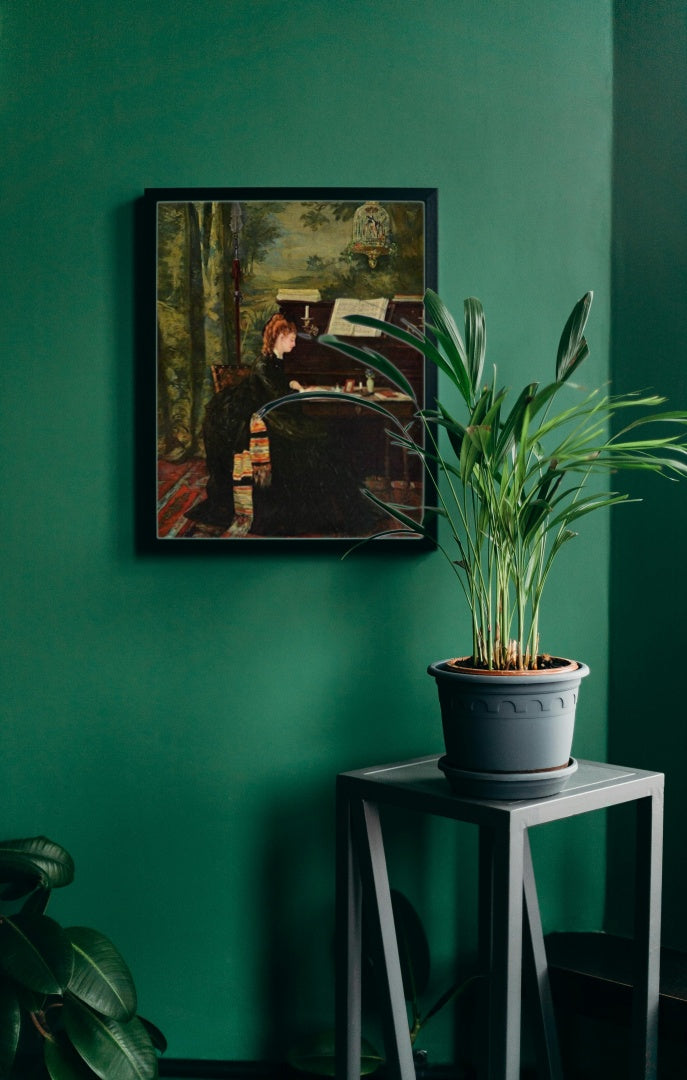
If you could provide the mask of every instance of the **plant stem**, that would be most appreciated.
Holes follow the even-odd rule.
[[[32,1022],[42,1037],[51,1042],[56,1042],[55,1038],[51,1032],[47,1029],[45,1016],[44,1012],[37,1013],[33,1012],[29,1013]]]

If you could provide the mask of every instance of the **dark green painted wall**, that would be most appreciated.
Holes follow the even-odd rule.
[[[578,296],[594,288],[589,380],[608,377],[610,310],[612,69],[611,4],[596,0],[471,3],[466,0],[284,3],[218,0],[17,4],[4,0],[2,12],[2,364],[3,717],[0,732],[1,830],[6,836],[45,832],[66,844],[77,860],[77,884],[55,900],[55,915],[105,929],[121,947],[138,977],[142,1010],[166,1029],[172,1056],[259,1058],[280,1054],[293,1034],[330,1021],[334,779],[339,770],[440,750],[440,728],[426,661],[459,651],[468,625],[439,555],[377,559],[285,554],[217,559],[138,557],[133,544],[133,474],[153,463],[133,460],[134,398],[153,358],[133,356],[134,203],[145,187],[248,185],[434,186],[439,190],[439,289],[457,308],[470,292],[486,303],[492,359],[509,381],[550,375],[561,325]],[[578,756],[606,756],[609,524],[591,523],[560,569],[543,631],[557,650],[589,661],[575,745]],[[474,918],[474,836],[402,820],[390,830],[389,844],[396,877],[421,907],[436,941],[438,983],[445,977],[457,947],[469,952]],[[590,818],[534,836],[546,926],[599,926],[604,913],[603,821]],[[438,1025],[438,1056],[451,1052]],[[455,906],[466,930],[456,934]]]
[[[625,0],[617,4],[615,38],[612,374],[617,388],[651,386],[667,394],[674,404],[684,406],[687,396],[687,159],[685,132],[687,120],[687,4],[682,0]],[[684,637],[681,631],[687,599],[685,537],[687,530],[687,491],[684,486],[636,480],[631,490],[645,501],[639,513],[630,507],[631,524],[625,525],[625,507],[614,518],[611,553],[610,753],[614,761],[641,763],[666,773],[664,907],[664,942],[686,950],[687,873],[684,855],[685,794],[682,765],[687,751],[687,729],[684,702]],[[621,816],[611,835],[609,926],[628,930],[626,890],[632,855],[623,842],[624,821]],[[648,679],[636,662],[651,662],[654,678]]]

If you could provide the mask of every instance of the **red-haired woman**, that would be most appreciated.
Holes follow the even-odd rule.
[[[206,500],[194,506],[186,515],[196,521],[221,527],[232,535],[285,536],[329,535],[362,536],[372,533],[379,518],[374,507],[361,493],[362,477],[356,476],[344,451],[328,437],[326,426],[304,415],[299,404],[288,404],[269,413],[263,424],[254,420],[255,411],[268,402],[304,389],[297,381],[287,379],[282,358],[296,346],[296,326],[279,313],[271,318],[264,329],[262,350],[251,371],[238,386],[228,387],[213,396],[207,407],[203,427],[208,474]]]

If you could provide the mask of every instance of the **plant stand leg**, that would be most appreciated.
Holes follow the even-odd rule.
[[[390,1075],[400,1080],[415,1080],[415,1074],[396,934],[378,808],[363,800],[357,800],[351,806],[353,837],[358,853],[366,915],[370,919],[371,945],[380,998],[380,1009],[383,1026],[387,1065]]]
[[[352,837],[350,801],[341,782],[337,787],[336,900],[336,982],[335,986],[336,1052],[336,1080],[360,1080],[361,1032],[361,961],[362,939],[362,894],[359,867]]]
[[[523,905],[523,871],[524,827],[508,818],[507,827],[498,829],[480,828],[480,892],[479,897],[480,955],[483,966],[488,973],[488,1029],[485,1037],[481,1040],[486,1060],[482,1061],[482,1074],[490,1080],[520,1080],[520,1047]]]
[[[529,838],[525,832],[524,849],[523,883],[525,912],[525,946],[527,963],[536,997],[536,1050],[539,1072],[550,1080],[563,1080],[555,1016],[548,972],[548,966],[535,881]]]
[[[631,1080],[654,1080],[657,1074],[661,904],[663,813],[663,790],[649,797],[637,800],[636,807],[635,906],[634,957],[634,986],[632,1007]]]

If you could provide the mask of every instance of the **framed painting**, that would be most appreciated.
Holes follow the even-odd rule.
[[[404,327],[422,327],[424,290],[436,287],[436,191],[432,189],[328,189],[216,188],[208,189],[147,189],[141,204],[148,255],[141,322],[145,337],[144,359],[156,387],[146,407],[155,413],[155,492],[150,506],[140,508],[155,546],[232,549],[257,548],[269,543],[346,546],[372,536],[371,546],[423,549],[432,540],[386,515],[381,502],[402,506],[410,522],[433,519],[434,492],[418,459],[405,451],[396,437],[409,425],[418,431],[417,409],[435,403],[436,373],[417,350],[379,330],[350,323],[346,316],[368,314]],[[375,354],[388,358],[405,374],[415,396],[402,392],[375,367]],[[325,335],[355,347],[357,359],[322,339]]]

